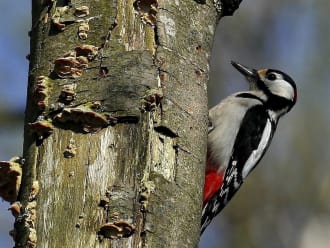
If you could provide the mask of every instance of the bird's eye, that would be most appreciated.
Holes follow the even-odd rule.
[[[266,77],[267,79],[272,81],[276,79],[276,75],[272,73],[268,74]]]

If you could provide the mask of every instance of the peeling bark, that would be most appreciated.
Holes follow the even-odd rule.
[[[209,59],[218,15],[212,3],[198,4],[194,1],[156,0],[95,0],[91,1],[42,1],[33,1],[33,27],[31,33],[31,56],[25,126],[24,156],[25,161],[19,198],[22,210],[15,223],[15,235],[16,247],[196,247],[199,241],[201,201],[207,134],[207,84],[209,68]],[[34,183],[38,182],[38,192],[31,198]],[[30,128],[36,122],[43,122],[42,127]]]

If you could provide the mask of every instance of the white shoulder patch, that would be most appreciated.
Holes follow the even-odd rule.
[[[252,152],[245,164],[243,169],[242,174],[243,180],[249,174],[256,165],[264,153],[268,143],[271,136],[272,128],[272,124],[270,120],[268,118],[261,138],[258,148]]]

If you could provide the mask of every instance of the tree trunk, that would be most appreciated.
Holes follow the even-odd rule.
[[[207,131],[207,85],[210,53],[216,24],[217,14],[211,2],[199,5],[196,1],[158,0],[142,0],[44,1],[43,5],[37,0],[33,2],[33,27],[31,33],[31,50],[27,108],[26,108],[23,175],[19,199],[23,207],[15,222],[15,247],[197,247],[199,239],[201,202]]]

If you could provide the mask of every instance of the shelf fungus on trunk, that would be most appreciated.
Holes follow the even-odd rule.
[[[0,196],[2,199],[11,203],[15,202],[17,198],[20,187],[21,181],[22,172],[21,163],[20,165],[21,158],[17,157],[15,157],[8,161],[0,161]]]
[[[126,238],[131,236],[134,232],[135,230],[135,226],[124,221],[119,221],[111,223],[106,223],[101,226],[99,231],[98,234],[100,238],[101,239],[105,238],[114,239]]]

